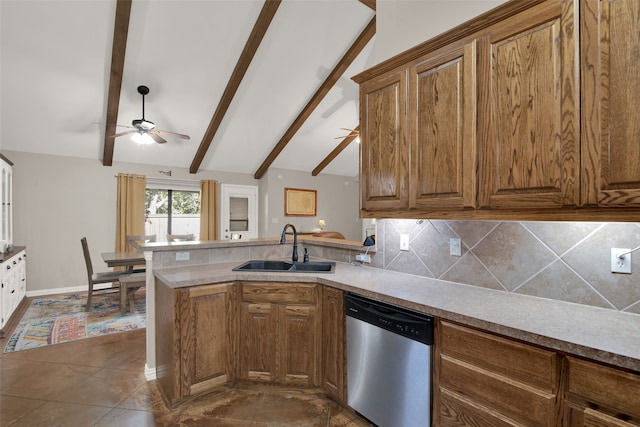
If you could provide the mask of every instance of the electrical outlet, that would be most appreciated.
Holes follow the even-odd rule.
[[[616,273],[620,273],[631,274],[631,249],[613,248],[611,250],[611,272]]]
[[[409,235],[407,234],[400,234],[400,250],[403,251],[409,251]]]
[[[453,256],[461,256],[461,239],[459,238],[450,238],[450,255]]]
[[[188,261],[190,258],[190,253],[188,252],[176,252],[176,261]]]
[[[357,254],[356,257],[356,261],[362,262],[365,263],[371,263],[371,256],[367,254]]]

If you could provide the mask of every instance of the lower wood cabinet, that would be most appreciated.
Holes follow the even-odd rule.
[[[633,373],[572,357],[567,357],[565,362],[567,375],[567,386],[564,415],[565,419],[564,426],[569,427],[625,427],[640,426],[640,374]]]
[[[640,373],[627,371],[566,355],[510,339],[441,320],[436,329],[436,353],[433,421],[435,426],[499,426],[618,427],[640,427]]]
[[[174,406],[181,401],[223,384],[234,381],[234,360],[237,343],[236,289],[234,283],[225,283],[177,289],[156,285],[156,347],[157,377],[169,405]]]
[[[321,348],[322,366],[321,384],[325,393],[340,403],[346,403],[346,327],[344,309],[344,292],[334,288],[322,286],[322,344]]]
[[[553,352],[444,321],[440,321],[437,328],[436,385],[433,416],[435,425],[444,426],[472,425],[477,426],[555,426],[559,402],[558,393],[560,388],[558,355]]]
[[[320,326],[318,318],[318,286],[314,284],[259,282],[245,282],[240,284],[241,288],[240,319],[240,359],[238,376],[242,379],[306,386],[319,385],[319,370]]]

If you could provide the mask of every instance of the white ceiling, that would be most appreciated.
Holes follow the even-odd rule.
[[[100,159],[103,155],[107,99],[116,0],[0,0],[0,149]],[[145,100],[145,118],[154,122],[157,128],[191,135],[190,142],[166,137],[169,143],[139,147],[127,136],[116,139],[113,160],[189,168],[232,72],[264,3],[256,0],[133,0],[129,28],[118,119],[119,125],[129,125],[133,119],[141,118],[141,98],[136,89],[142,83],[151,89]],[[199,169],[254,174],[301,110],[374,15],[373,11],[357,0],[283,0]],[[352,128],[358,124],[358,86],[349,78],[374,64],[371,41],[271,166],[310,172],[341,142],[334,137],[347,135],[340,127]],[[354,142],[321,172],[355,177],[358,172],[358,147]]]

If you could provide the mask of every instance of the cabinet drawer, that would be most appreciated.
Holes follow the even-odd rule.
[[[317,285],[313,284],[278,282],[242,282],[242,300],[250,302],[292,303],[304,303],[315,304],[317,300]]]
[[[550,393],[556,393],[558,384],[558,356],[552,352],[497,336],[442,321],[441,326],[441,353],[479,367],[485,370],[499,374],[529,385],[537,387]]]
[[[640,375],[624,371],[571,357],[567,357],[568,365],[568,393],[574,397],[584,398],[587,402],[614,409],[617,412],[640,418],[640,406],[638,405],[640,393]]]
[[[447,356],[441,356],[440,367],[440,386],[441,392],[447,390],[464,396],[479,407],[492,408],[488,411],[500,414],[528,425],[543,426],[553,426],[555,418],[556,395],[543,390],[515,381],[508,377],[500,375]]]

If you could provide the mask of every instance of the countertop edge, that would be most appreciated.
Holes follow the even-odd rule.
[[[264,281],[316,283],[359,294],[455,322],[551,349],[559,352],[582,357],[633,371],[640,371],[640,315],[584,305],[510,293],[369,267],[363,267],[337,262],[335,274],[242,272],[231,271],[241,263],[237,262],[166,268],[153,270],[155,277],[171,288],[177,288],[232,281]]]

